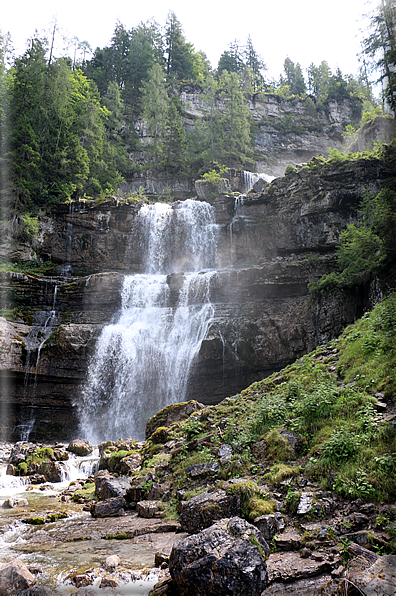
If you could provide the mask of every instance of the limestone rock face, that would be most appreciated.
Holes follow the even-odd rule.
[[[369,287],[363,286],[358,294],[346,296],[338,291],[313,299],[306,286],[337,267],[334,251],[340,232],[356,220],[359,201],[368,187],[374,193],[389,174],[380,160],[361,160],[339,167],[316,170],[300,170],[276,180],[261,190],[238,197],[225,193],[210,200],[214,209],[218,242],[217,273],[211,282],[210,299],[214,308],[214,316],[191,369],[186,398],[188,405],[171,406],[149,420],[146,432],[147,439],[159,426],[167,427],[205,405],[213,404],[281,368],[336,336],[369,306]],[[34,330],[33,311],[55,312],[51,331],[41,347],[39,361],[37,349],[30,352],[30,360],[39,364],[30,368],[35,380],[35,409],[41,422],[34,439],[75,438],[78,426],[76,413],[89,363],[102,327],[110,322],[121,306],[121,291],[124,273],[141,273],[143,259],[137,220],[138,206],[109,201],[93,209],[77,203],[71,209],[62,205],[53,210],[35,249],[42,257],[71,268],[73,276],[69,280],[0,272],[0,298],[4,308],[18,313],[8,320],[0,317],[0,367],[3,415],[0,424],[2,436],[17,439],[13,431],[31,400],[24,390],[26,371],[26,336]],[[183,273],[170,273],[167,278],[171,305],[177,302],[182,284]],[[270,98],[259,110],[266,110],[266,118],[280,119],[282,99]],[[342,123],[341,106],[329,111],[334,127]],[[241,175],[233,171],[233,180],[241,179]],[[127,461],[122,473],[128,473]],[[179,240],[174,238],[176,253]]]
[[[197,534],[186,538],[175,543],[170,556],[169,567],[172,578],[181,596],[198,596],[202,594],[206,596],[224,596],[237,593],[241,596],[259,596],[267,585],[267,574],[265,560],[265,556],[269,554],[268,546],[261,536],[256,528],[244,520],[236,517],[223,520]]]

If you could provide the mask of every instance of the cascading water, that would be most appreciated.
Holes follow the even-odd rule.
[[[145,256],[144,273],[125,277],[122,290],[122,307],[114,323],[105,326],[97,343],[95,356],[90,364],[88,378],[79,407],[81,434],[95,444],[102,440],[131,436],[136,439],[143,439],[146,420],[166,405],[183,401],[185,397],[192,364],[213,317],[214,308],[210,300],[212,282],[215,276],[216,252],[216,229],[211,206],[203,202],[188,200],[172,205],[158,203],[142,207],[138,215],[141,245]],[[175,299],[175,285],[178,295]]]
[[[244,191],[247,192],[250,190],[259,179],[264,179],[265,181],[270,183],[276,177],[263,173],[255,173],[247,171],[241,170],[241,177],[243,181],[244,187]]]
[[[21,414],[21,422],[18,426],[19,438],[23,441],[28,441],[36,423],[34,409],[37,386],[37,378],[40,360],[41,351],[45,343],[50,336],[56,324],[57,317],[55,308],[56,304],[57,288],[55,284],[52,302],[52,310],[42,310],[35,313],[32,327],[25,340],[26,352],[25,374],[24,381],[24,399],[27,404],[27,406]]]

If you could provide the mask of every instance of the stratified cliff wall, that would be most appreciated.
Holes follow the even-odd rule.
[[[218,271],[211,290],[211,299],[215,307],[215,316],[195,362],[189,385],[188,396],[207,403],[215,403],[310,351],[317,344],[335,337],[344,327],[362,313],[368,302],[368,289],[357,294],[329,295],[314,300],[308,293],[307,283],[336,268],[334,249],[341,231],[356,219],[358,204],[365,190],[377,191],[383,179],[390,175],[380,159],[350,162],[333,168],[329,165],[316,170],[306,169],[275,180],[261,192],[244,195],[224,194],[208,200],[214,205],[218,238]],[[0,273],[0,288],[6,317],[0,319],[0,351],[3,434],[9,438],[24,406],[33,409],[41,421],[39,431],[44,436],[68,438],[76,434],[77,428],[74,406],[78,402],[89,361],[95,347],[95,340],[104,324],[108,323],[120,307],[120,291],[124,274],[141,271],[143,251],[136,228],[139,206],[122,204],[112,201],[90,208],[81,203],[59,207],[44,217],[43,231],[35,251],[59,265],[59,272],[68,270],[72,277],[47,278],[11,273]],[[40,309],[51,314],[50,329],[40,347],[40,354],[28,354],[26,343],[35,326]],[[168,276],[169,289],[176,296],[181,286],[179,273]],[[34,383],[34,398],[25,390],[27,382]],[[34,378],[27,379],[27,358],[30,358],[30,373]]]

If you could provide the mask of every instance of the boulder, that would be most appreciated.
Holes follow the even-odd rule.
[[[204,463],[191,465],[186,468],[186,474],[191,474],[189,475],[193,478],[211,476],[215,475],[219,473],[219,464],[216,462],[211,462],[207,463]]]
[[[107,557],[105,563],[105,567],[108,569],[114,569],[118,567],[120,563],[120,558],[116,555],[111,555]]]
[[[84,456],[88,455],[92,453],[93,449],[92,445],[86,440],[81,440],[77,439],[70,442],[67,448],[67,450],[79,456]]]
[[[227,495],[224,490],[219,489],[212,493],[202,493],[192,498],[188,501],[182,501],[179,506],[180,512],[179,520],[183,531],[191,533],[195,533],[212,525],[214,521],[227,517],[232,517],[240,514],[240,495]]]
[[[101,470],[97,472],[94,476],[95,486],[95,494],[100,495],[102,489],[104,485],[107,481],[115,478],[112,474],[111,475],[107,469],[105,470]]]
[[[265,515],[255,518],[254,524],[259,530],[266,541],[271,541],[274,536],[278,533],[285,528],[285,526],[282,515],[278,512],[279,513]]]
[[[204,405],[194,400],[170,405],[161,410],[147,421],[145,434],[147,439],[151,436],[158,427],[168,427],[175,422],[178,422],[187,418],[193,413],[198,411],[204,408]]]
[[[297,510],[297,515],[304,515],[310,512],[311,510],[313,498],[313,493],[309,491],[307,492],[302,492]]]
[[[268,546],[257,529],[246,521],[236,517],[229,519],[224,519],[199,533],[176,542],[173,546],[170,557],[169,566],[171,576],[180,596],[228,596],[233,594],[241,596],[259,596],[267,585],[267,573],[265,559],[269,552]]]
[[[126,500],[122,497],[115,497],[110,499],[92,504],[90,510],[92,517],[107,517],[120,516],[125,514],[124,508],[126,505]]]
[[[125,497],[127,491],[130,487],[130,478],[126,477],[121,477],[117,478],[110,478],[105,480],[101,485],[100,491],[96,493],[104,500],[109,499],[115,497]]]
[[[126,457],[120,460],[118,467],[121,474],[130,475],[134,472],[140,469],[142,460],[142,456],[138,453],[134,454]]]
[[[44,476],[46,482],[62,482],[64,475],[64,470],[61,465],[61,464],[55,461],[44,461],[39,468],[38,473]]]
[[[162,517],[162,513],[161,509],[162,501],[154,501],[144,500],[146,501],[141,501],[136,504],[136,509],[139,516],[145,518],[158,518]]]
[[[35,578],[21,560],[16,558],[0,567],[0,596],[5,596],[14,592],[23,590],[32,587],[36,582]]]
[[[21,507],[25,507],[29,505],[29,503],[26,498],[18,497],[9,497],[11,498],[5,500],[2,506],[4,508],[8,508],[12,509]]]
[[[14,595],[15,596],[53,596],[53,592],[50,589],[43,586],[34,586],[34,587],[23,590]]]

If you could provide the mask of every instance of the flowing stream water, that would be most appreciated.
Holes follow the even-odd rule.
[[[89,366],[88,379],[79,405],[80,435],[94,444],[104,440],[130,436],[139,440],[144,439],[145,424],[148,418],[167,405],[184,401],[192,365],[213,318],[214,308],[211,302],[211,290],[216,271],[216,226],[213,219],[213,208],[205,202],[187,200],[171,205],[160,203],[142,206],[138,215],[138,227],[143,255],[143,273],[125,276],[122,289],[122,306],[114,321],[104,327],[97,342],[95,354]]]

